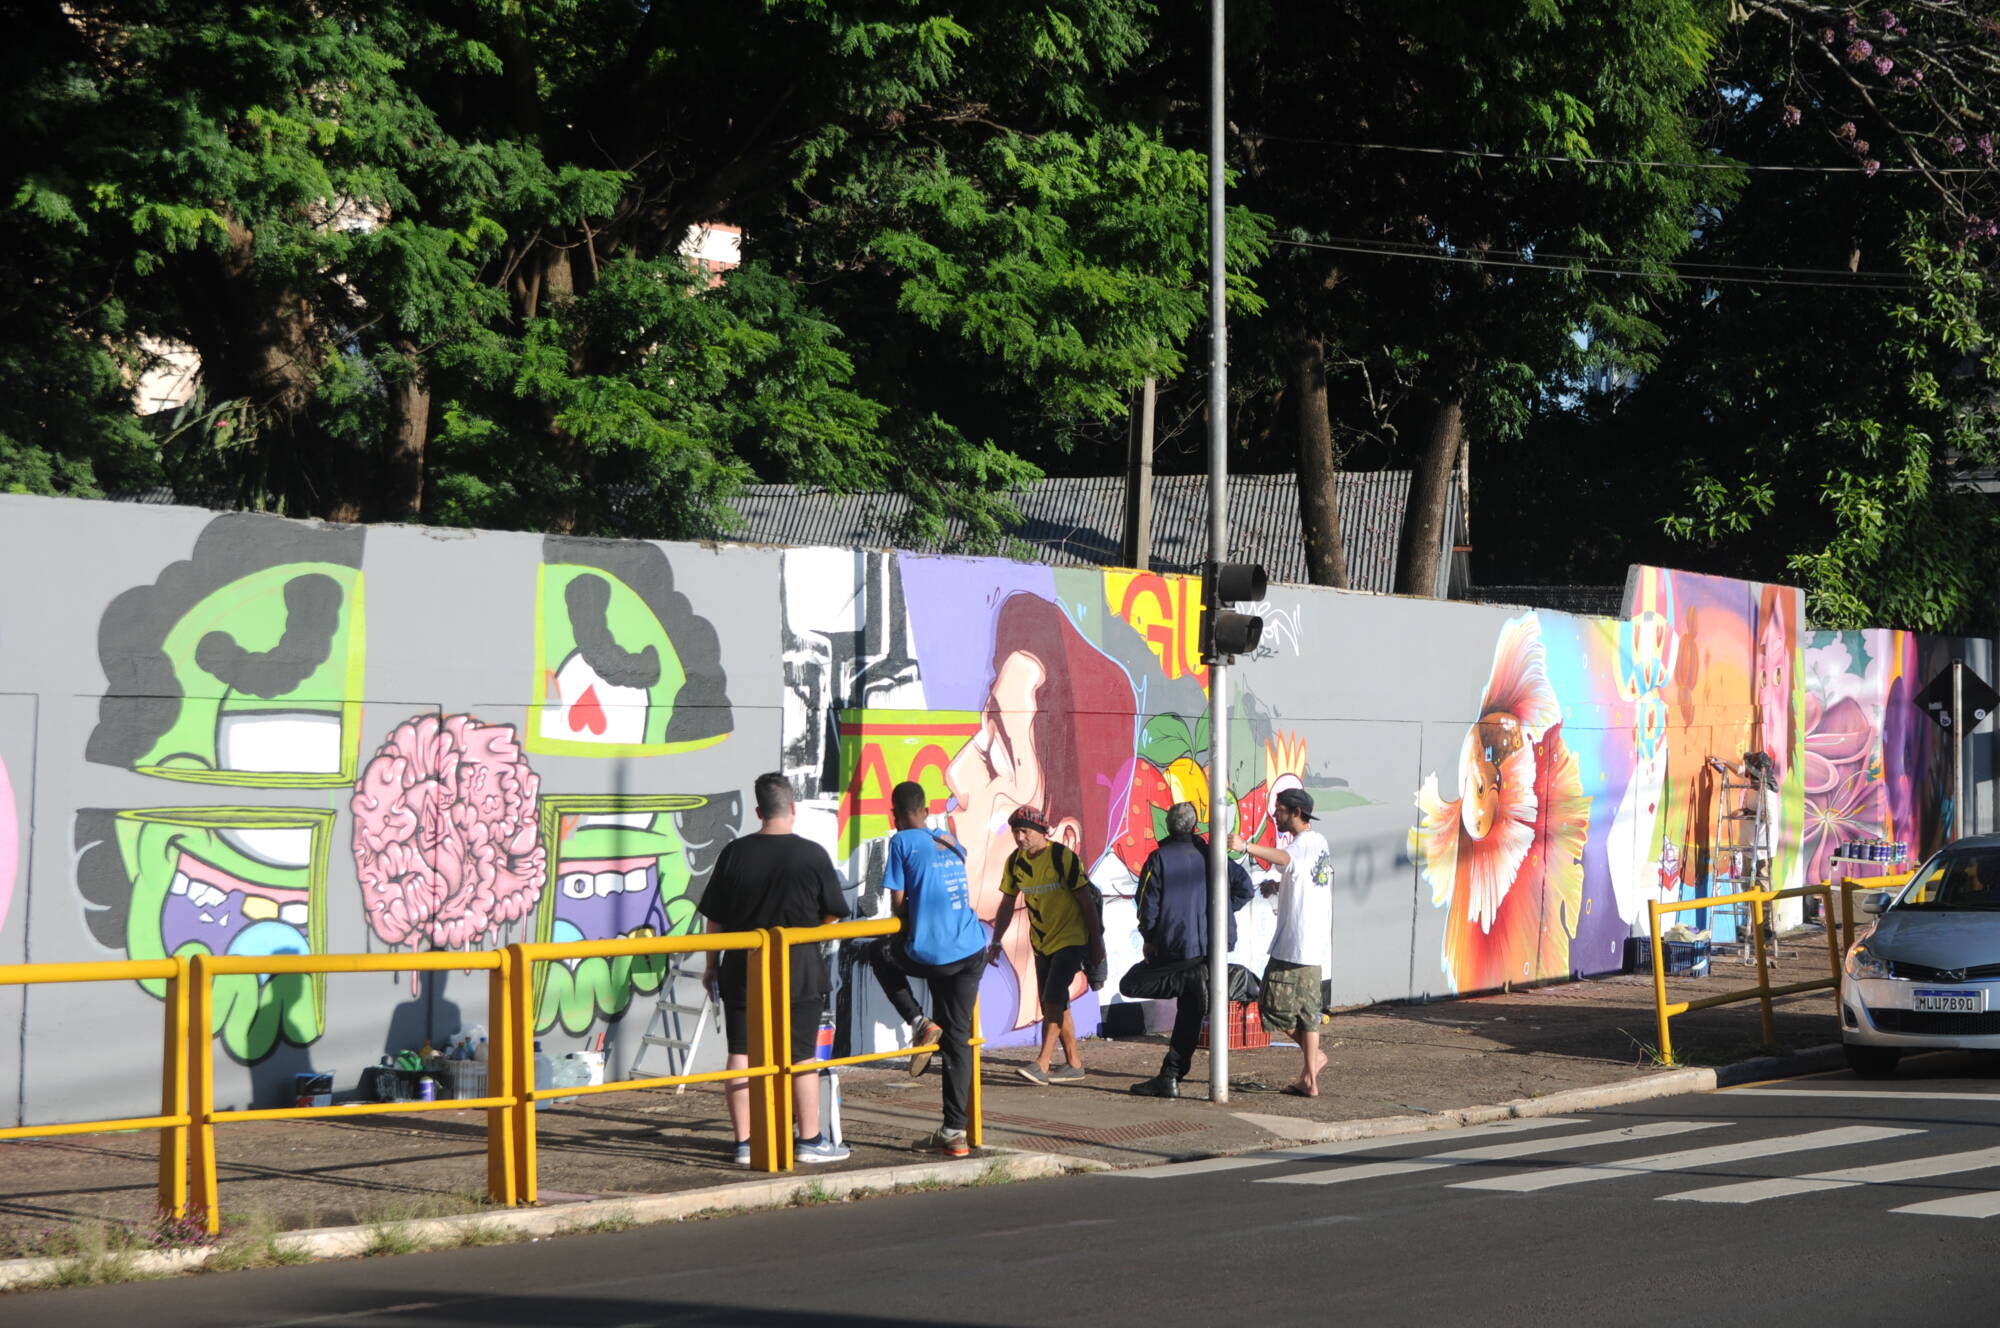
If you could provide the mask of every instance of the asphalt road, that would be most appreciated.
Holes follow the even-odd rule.
[[[1508,1325],[1688,1323],[1993,1325],[2000,1308],[2000,1059],[1935,1055],[1908,1062],[1896,1080],[1867,1082],[1842,1073],[1542,1120],[1101,1175],[870,1200],[509,1246],[0,1297],[0,1324],[119,1328],[341,1326],[755,1324],[1205,1324]]]

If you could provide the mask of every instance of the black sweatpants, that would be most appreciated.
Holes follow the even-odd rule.
[[[972,1071],[971,1036],[974,1009],[986,956],[984,949],[956,963],[935,967],[914,959],[891,937],[863,943],[858,947],[873,970],[884,993],[901,1018],[913,1024],[924,1016],[908,982],[911,977],[924,978],[930,990],[934,1020],[941,1026],[940,1051],[944,1073],[943,1098],[943,1123],[946,1130],[961,1131],[967,1129]]]
[[[1170,1035],[1168,1048],[1162,1063],[1161,1074],[1178,1081],[1187,1077],[1209,1006],[1209,966],[1205,958],[1199,965],[1188,970],[1177,998],[1177,1011]]]

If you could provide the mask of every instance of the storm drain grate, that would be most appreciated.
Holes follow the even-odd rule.
[[[1053,1138],[1089,1144],[1120,1144],[1161,1137],[1205,1131],[1212,1127],[1204,1122],[1172,1119],[1118,1126],[1092,1127],[1066,1122],[988,1112],[983,1116],[987,1122],[1005,1126],[1011,1125],[1045,1132]]]

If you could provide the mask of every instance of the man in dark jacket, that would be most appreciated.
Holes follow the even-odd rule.
[[[1195,834],[1199,816],[1192,802],[1179,802],[1169,809],[1166,819],[1168,837],[1159,843],[1141,868],[1137,896],[1138,924],[1147,965],[1175,972],[1180,984],[1175,1022],[1159,1075],[1130,1087],[1133,1094],[1167,1098],[1179,1097],[1179,1081],[1186,1077],[1209,1004],[1209,897],[1206,841]],[[1235,912],[1253,897],[1256,888],[1244,867],[1233,859],[1228,866],[1230,909],[1227,931],[1232,948],[1236,940]]]

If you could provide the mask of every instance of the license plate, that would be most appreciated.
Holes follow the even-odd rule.
[[[1935,990],[1918,989],[1914,993],[1914,1010],[1918,1012],[1959,1013],[1979,1013],[1985,1010],[1985,990],[1965,991]]]

